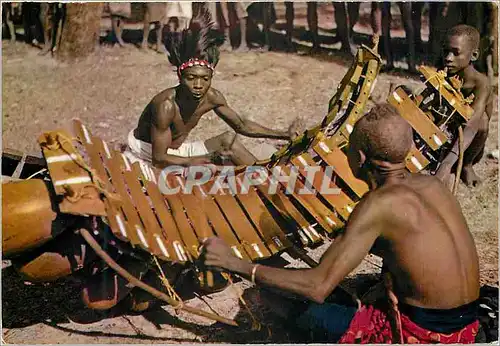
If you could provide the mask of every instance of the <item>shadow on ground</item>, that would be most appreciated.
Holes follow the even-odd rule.
[[[80,282],[72,278],[65,278],[49,284],[29,284],[10,266],[2,271],[2,303],[3,327],[9,329],[22,328],[41,323],[56,329],[74,334],[96,337],[125,338],[169,342],[189,342],[193,339],[156,337],[151,335],[145,335],[140,329],[135,327],[129,317],[131,313],[122,313],[116,310],[109,314],[96,313],[85,308],[80,299]],[[203,342],[254,343],[270,343],[305,342],[303,333],[297,333],[287,325],[272,308],[263,304],[260,288],[252,287],[246,289],[243,296],[253,315],[261,324],[261,330],[252,330],[252,324],[253,320],[247,309],[240,302],[240,309],[235,319],[240,327],[233,327],[220,323],[205,326],[186,322],[165,310],[159,305],[141,315],[160,331],[163,325],[169,325],[195,334]],[[138,334],[134,335],[97,331],[84,331],[61,325],[75,320],[72,316],[81,316],[87,314],[89,318],[85,323],[91,323],[113,317],[123,317]],[[345,287],[357,287],[365,290],[377,280],[377,275],[371,274],[357,276],[344,282]],[[350,299],[342,292],[336,291],[331,300],[342,303],[344,299]],[[194,297],[193,292],[186,292],[186,286],[181,294],[185,300]]]

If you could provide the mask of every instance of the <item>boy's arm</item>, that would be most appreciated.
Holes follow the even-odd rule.
[[[228,105],[223,95],[217,90],[213,89],[214,93],[214,98],[213,102],[218,105],[214,108],[214,112],[238,133],[248,137],[279,139],[288,140],[292,140],[297,135],[294,133],[290,134],[289,131],[285,131],[273,130],[263,126],[253,121],[246,119],[238,114],[231,108]]]
[[[337,237],[334,243],[328,248],[317,267],[310,269],[302,269],[296,270],[277,268],[260,265],[256,271],[256,278],[259,282],[301,295],[319,303],[323,302],[343,279],[362,262],[377,238],[382,233],[384,217],[387,217],[388,208],[381,208],[380,200],[376,201],[370,197],[359,203],[351,215],[344,234]],[[221,240],[217,238],[211,238],[204,243],[206,250],[205,265],[221,268],[246,276],[251,277],[255,265],[235,257],[230,248]]]
[[[490,95],[491,89],[487,81],[483,79],[481,79],[474,93],[475,97],[472,106],[474,111],[471,119],[464,128],[464,151],[468,148],[478,131],[482,116],[484,116],[486,110],[486,106]],[[453,147],[442,162],[436,174],[436,176],[442,180],[449,175],[453,166],[458,159],[459,153],[459,141],[457,137],[453,144]]]
[[[152,164],[156,167],[162,169],[170,165],[179,165],[184,166],[195,165],[199,165],[211,163],[210,155],[190,157],[184,157],[167,154],[167,150],[169,149],[172,142],[172,133],[170,127],[172,123],[174,114],[171,102],[166,102],[159,105],[153,105],[152,110],[154,113],[152,116],[151,137],[152,145]]]

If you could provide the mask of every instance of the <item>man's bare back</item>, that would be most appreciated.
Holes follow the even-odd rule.
[[[364,208],[384,206],[380,211],[382,215],[381,232],[372,250],[383,257],[384,263],[393,277],[396,296],[402,301],[413,306],[444,309],[452,308],[477,300],[479,293],[479,279],[478,260],[474,242],[458,203],[451,193],[437,178],[423,175],[410,175],[394,184],[387,184],[370,193],[366,204],[360,205],[357,213],[361,218],[372,213]]]

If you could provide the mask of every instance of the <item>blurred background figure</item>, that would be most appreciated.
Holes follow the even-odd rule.
[[[141,48],[146,50],[148,47],[148,43],[151,23],[152,25],[153,23],[156,34],[156,43],[155,50],[160,53],[165,51],[162,44],[163,32],[163,27],[166,20],[166,3],[154,3],[150,2],[144,4],[145,8],[144,20],[143,37]]]
[[[166,3],[166,17],[168,21],[169,27],[169,32],[179,32],[187,28],[188,28],[190,20],[193,16],[193,6],[192,2],[185,1],[179,2],[170,1]]]
[[[357,50],[353,42],[354,26],[358,22],[359,16],[360,2],[333,2],[333,6],[335,11],[335,20],[337,28],[337,34],[336,41],[341,41],[341,51],[345,52],[352,55],[355,55]]]
[[[105,4],[110,14],[111,19],[112,29],[118,44],[122,47],[124,47],[125,43],[122,38],[123,25],[126,18],[130,18],[131,14],[131,4],[126,2],[109,2]]]
[[[318,31],[318,21],[317,6],[317,2],[307,2],[307,21],[309,33],[310,33],[313,46],[310,52],[313,53],[318,51],[320,47],[320,43]],[[296,50],[293,44],[292,40],[293,34],[294,10],[294,6],[293,2],[288,1],[285,2],[286,10],[286,31],[285,38],[287,50],[292,51]]]
[[[14,22],[17,21],[17,22],[21,21],[21,9],[22,3],[8,3],[2,2],[2,37],[4,37],[4,28],[6,31],[7,35],[11,42],[15,42],[16,40],[15,26]]]
[[[148,48],[148,44],[151,24],[154,25],[156,39],[155,50],[159,53],[164,53],[165,49],[164,45],[165,39],[163,34],[165,25],[167,25],[169,35],[175,36],[188,27],[193,14],[193,3],[188,1],[178,2],[171,1],[169,2],[152,2],[144,3],[143,37],[141,45],[142,50]]]
[[[61,36],[66,12],[66,4],[62,3],[41,3],[40,17],[40,21],[42,25],[42,30],[44,46],[39,55],[44,55],[50,52],[56,51],[60,43]]]
[[[225,42],[221,47],[221,51],[232,51],[234,45],[231,44],[231,23],[234,22],[239,24],[239,36],[235,39],[240,42],[236,51],[241,52],[249,51],[249,46],[247,40],[248,8],[251,4],[251,2],[239,1],[237,2],[207,2],[206,4],[216,25],[215,27],[223,32],[225,36]]]
[[[26,43],[31,44],[38,46],[43,40],[43,28],[42,21],[43,23],[42,14],[41,3],[27,2],[21,4],[21,12],[22,20],[24,31],[24,38]]]
[[[167,3],[159,3],[149,2],[144,4],[145,9],[144,18],[143,38],[141,46],[142,49],[147,49],[150,31],[151,24],[153,24],[156,35],[156,43],[155,50],[159,53],[164,52],[164,48],[162,43],[163,35],[163,27],[167,20]]]
[[[277,18],[274,3],[270,2],[250,2],[246,9],[248,14],[247,21],[247,38],[248,46],[250,47],[255,44],[264,51],[268,51],[272,49],[271,40],[271,26],[275,23]],[[253,37],[253,41],[249,37]]]
[[[416,45],[421,48],[421,28],[420,19],[423,3],[409,2],[397,2],[399,8],[405,33],[405,38],[407,49],[407,59],[409,72],[416,73],[416,57],[415,53]],[[387,61],[384,70],[389,71],[394,70],[394,54],[391,39],[391,25],[392,19],[391,6],[391,2],[372,2],[372,27],[374,32],[382,34],[382,44],[384,48],[384,54]],[[413,16],[412,11],[415,13]]]

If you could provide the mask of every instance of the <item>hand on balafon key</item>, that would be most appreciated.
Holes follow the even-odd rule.
[[[200,256],[204,261],[204,265],[208,268],[222,272],[226,271],[231,273],[240,275],[250,280],[255,285],[255,268],[260,265],[258,263],[257,265],[237,257],[229,246],[221,239],[217,237],[211,237],[204,241],[201,251],[202,255]]]
[[[202,246],[202,257],[204,261],[204,265],[208,268],[213,268],[217,270],[222,271],[226,270],[230,272],[237,272],[242,262],[246,262],[236,256],[232,250],[222,239],[216,237],[213,237],[206,239]]]
[[[197,272],[199,288],[203,291],[207,293],[212,293],[221,291],[225,289],[232,281],[230,278],[229,274],[218,267],[213,267],[206,264],[206,256],[207,252],[203,244],[200,248],[200,254],[198,258],[195,263],[196,268],[195,272]]]

